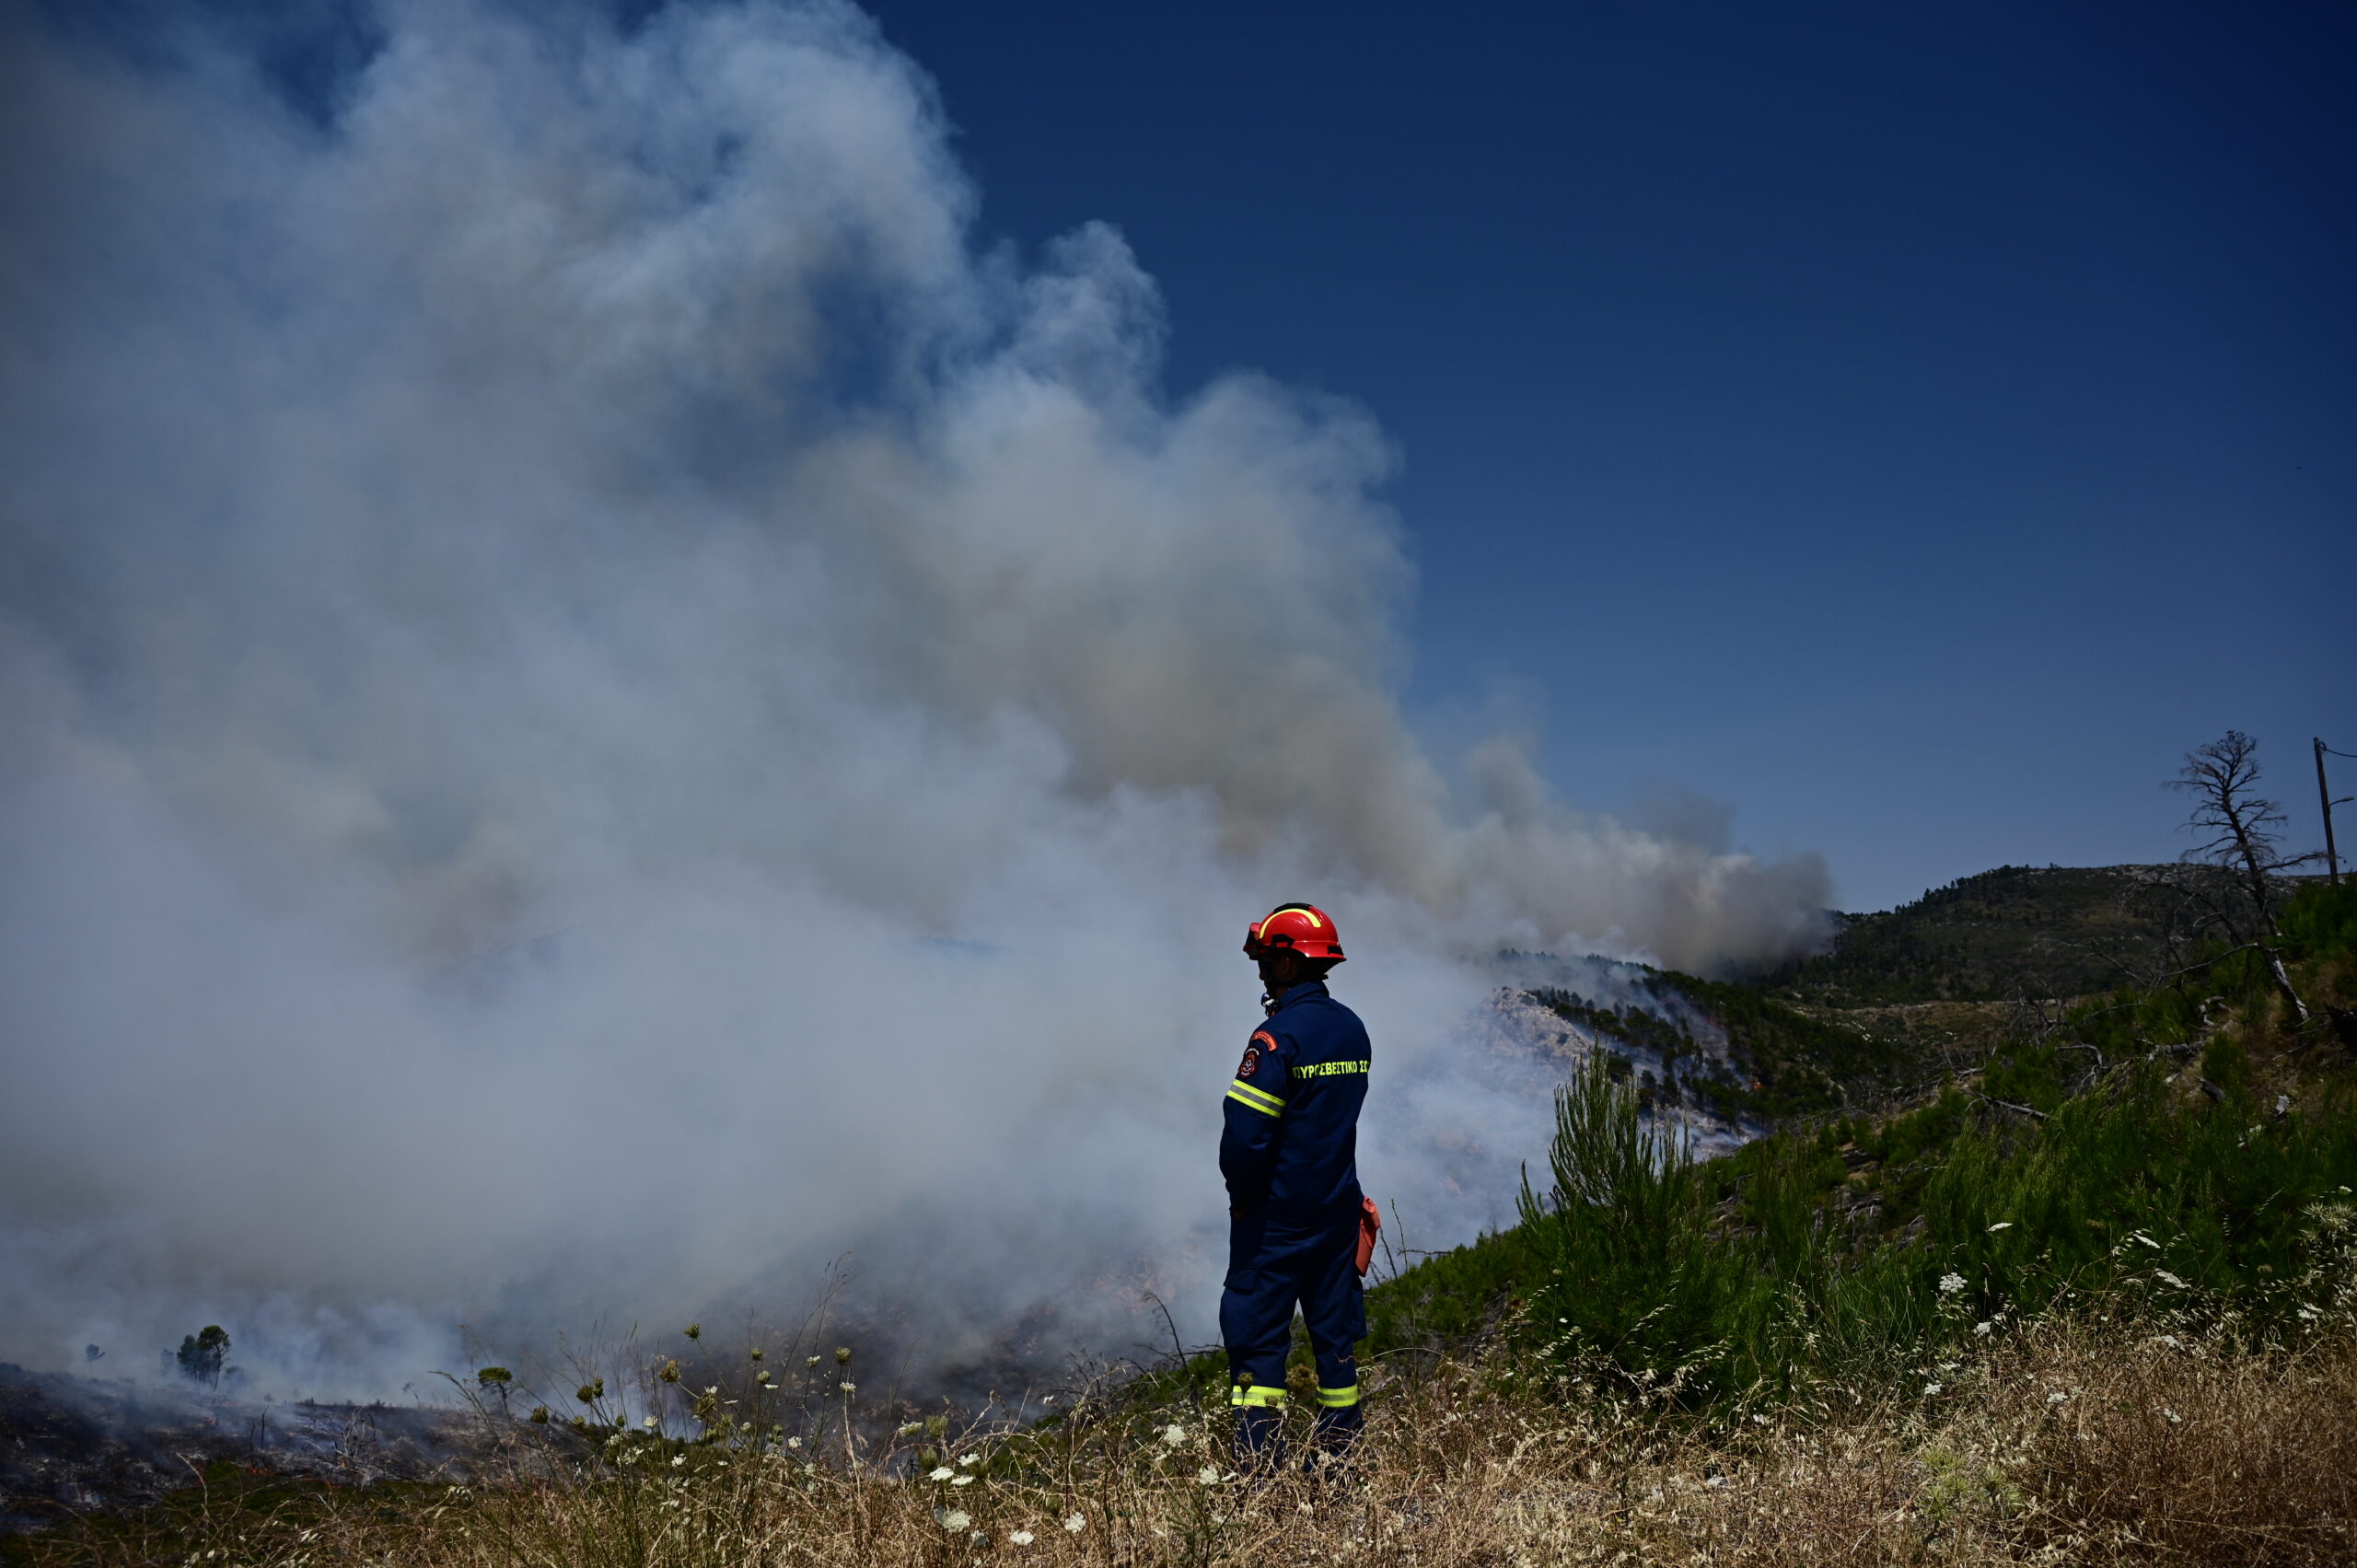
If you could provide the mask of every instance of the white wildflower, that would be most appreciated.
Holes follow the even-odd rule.
[[[1203,1485],[1216,1484],[1220,1479],[1220,1472],[1216,1466],[1206,1465],[1199,1470],[1197,1480]]]
[[[955,1531],[968,1528],[972,1523],[970,1515],[963,1509],[950,1509],[936,1510],[936,1520],[946,1529]]]
[[[1185,1443],[1186,1435],[1184,1426],[1176,1423],[1166,1426],[1161,1434],[1161,1440],[1169,1446],[1176,1447]]]
[[[1992,1332],[1993,1325],[1992,1320],[1982,1320],[1976,1323],[1972,1330],[1976,1337],[1988,1337]]]
[[[660,1424],[657,1417],[651,1415],[643,1418],[642,1424],[650,1431],[656,1429]]]
[[[1082,1514],[1076,1512],[1066,1516],[1062,1522],[1062,1527],[1068,1533],[1080,1534],[1086,1527],[1086,1519]]]
[[[957,1473],[947,1466],[940,1466],[928,1472],[927,1479],[936,1482],[949,1480]]]
[[[803,1444],[799,1436],[789,1436],[785,1441],[785,1446],[790,1449],[799,1449]]]
[[[686,1457],[683,1455],[674,1456],[670,1462],[672,1468],[677,1469],[684,1466],[686,1462]]]
[[[838,1385],[842,1392],[848,1394],[855,1392],[856,1385],[853,1381],[844,1380]]]
[[[1028,1547],[1037,1539],[1029,1529],[1019,1529],[1011,1533],[1008,1539],[1012,1544],[1021,1547]]]
[[[2181,1424],[2182,1419],[2180,1415],[2172,1409],[2163,1407],[2161,1411],[2171,1425]]]
[[[1930,1382],[1925,1385],[1923,1391],[1926,1397],[1936,1396],[1944,1392],[1944,1385],[1938,1382]]]
[[[958,1457],[957,1463],[961,1467],[970,1467],[977,1463],[980,1458],[979,1453],[969,1453]]]
[[[1937,1288],[1943,1295],[1954,1295],[1962,1292],[1966,1287],[1967,1283],[1962,1275],[1950,1272],[1940,1279]]]
[[[950,1484],[960,1487],[971,1484],[978,1479],[973,1475],[970,1473],[956,1475]]]

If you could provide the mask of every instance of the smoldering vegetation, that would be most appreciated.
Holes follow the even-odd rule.
[[[192,1322],[237,1321],[253,1376],[286,1391],[383,1393],[453,1355],[452,1324],[516,1335],[749,1304],[846,1250],[961,1334],[1059,1299],[1067,1333],[1132,1334],[1134,1295],[1105,1323],[1068,1283],[1156,1259],[1150,1284],[1203,1333],[1217,1088],[1254,1015],[1236,940],[1250,915],[1313,889],[1342,916],[1354,960],[1343,977],[1398,1083],[1449,1043],[1490,986],[1475,958],[1506,946],[1646,955],[1698,970],[1771,960],[1806,947],[1829,897],[1822,867],[1643,833],[1557,802],[1509,738],[1460,763],[1422,747],[1395,701],[1412,563],[1380,488],[1399,458],[1365,411],[1241,371],[1174,395],[1157,368],[1167,325],[1152,279],[1114,230],[1088,225],[1029,257],[992,240],[929,81],[845,4],[673,5],[622,27],[598,9],[450,3],[366,9],[325,82],[272,74],[316,17],[142,9],[76,23],[19,7],[0,20],[0,1354],[53,1365],[87,1342],[168,1345]],[[1428,1128],[1384,1096],[1370,1117],[1368,1179],[1445,1241],[1469,1236],[1511,1192],[1476,1192],[1411,1151],[1518,1125],[1504,1097],[1457,1104]]]
[[[81,1515],[110,1514],[152,1504],[201,1481],[207,1466],[226,1466],[238,1473],[307,1477],[354,1486],[442,1478],[472,1469],[497,1451],[481,1426],[452,1407],[377,1401],[364,1404],[229,1398],[185,1383],[53,1374],[37,1376],[12,1364],[0,1363],[0,1535],[41,1528]]]
[[[884,1442],[909,1418],[943,1411],[994,1427],[1056,1418],[1075,1376],[1115,1377],[1176,1365],[1202,1351],[1208,1319],[1188,1314],[1187,1295],[1214,1283],[1224,1261],[1217,1235],[1110,1239],[1087,1271],[1057,1280],[1030,1272],[1039,1259],[1063,1257],[1051,1242],[1022,1251],[1056,1216],[996,1228],[991,1239],[1018,1249],[996,1276],[961,1249],[960,1212],[953,1202],[915,1201],[869,1228],[867,1246],[829,1253],[850,1231],[784,1254],[729,1299],[707,1304],[691,1341],[672,1323],[494,1324],[437,1345],[420,1329],[406,1348],[418,1363],[381,1398],[356,1405],[307,1390],[341,1388],[345,1370],[326,1353],[307,1366],[285,1354],[300,1326],[264,1311],[208,1363],[149,1354],[145,1346],[88,1347],[87,1365],[75,1375],[0,1365],[0,1449],[16,1458],[0,1475],[0,1516],[23,1527],[143,1506],[189,1485],[209,1466],[322,1486],[479,1482],[502,1474],[510,1421],[552,1407],[560,1426],[586,1411],[575,1391],[598,1384],[600,1418],[634,1428],[651,1412],[669,1430],[689,1423],[679,1388],[737,1388],[799,1442],[823,1443],[847,1421],[864,1449]],[[1457,1025],[1447,1044],[1395,1076],[1385,1157],[1422,1176],[1422,1187],[1392,1201],[1374,1278],[1385,1281],[1439,1246],[1512,1223],[1522,1150],[1546,1144],[1552,1087],[1596,1051],[1625,1063],[1649,1060],[1643,1047],[1539,1007],[1525,986],[1573,984],[1626,1006],[1639,993],[1627,967],[1525,955],[1492,969],[1508,980]],[[1693,1107],[1665,1109],[1685,1143],[1701,1151],[1730,1147],[1752,1131]],[[842,1372],[831,1353],[856,1346],[855,1366]],[[677,1380],[668,1386],[646,1373],[668,1361]],[[495,1421],[464,1419],[469,1398]],[[842,1378],[855,1379],[856,1400],[837,1398]]]

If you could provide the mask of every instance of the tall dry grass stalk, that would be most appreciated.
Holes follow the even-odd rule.
[[[606,1461],[522,1465],[499,1483],[395,1494],[347,1492],[288,1499],[265,1511],[226,1495],[164,1532],[81,1530],[38,1542],[24,1560],[42,1563],[420,1564],[420,1568],[859,1568],[961,1564],[1541,1564],[1593,1562],[1754,1564],[2344,1564],[2357,1560],[2357,1346],[2340,1337],[2293,1353],[2118,1333],[2096,1323],[2035,1329],[1937,1373],[1939,1385],[1835,1413],[1757,1417],[1720,1432],[1597,1405],[1556,1403],[1502,1364],[1447,1365],[1376,1393],[1366,1434],[1347,1476],[1240,1478],[1227,1468],[1224,1420],[1200,1407],[1144,1410],[1105,1392],[1053,1427],[940,1438],[904,1429],[904,1445],[853,1469],[793,1451],[690,1446],[648,1436],[609,1442]]]

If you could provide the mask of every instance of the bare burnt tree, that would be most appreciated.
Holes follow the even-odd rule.
[[[2178,777],[2166,785],[2192,796],[2193,806],[2187,826],[2203,841],[2183,853],[2180,861],[2212,872],[2181,883],[2196,911],[2199,934],[2227,938],[2236,950],[2258,953],[2275,986],[2302,1027],[2309,1022],[2309,1011],[2292,984],[2279,952],[2277,912],[2287,892],[2282,875],[2314,856],[2283,857],[2277,852],[2278,830],[2286,819],[2279,804],[2257,793],[2260,772],[2254,738],[2232,729],[2225,736],[2188,753]]]

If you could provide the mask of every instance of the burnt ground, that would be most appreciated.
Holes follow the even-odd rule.
[[[208,1466],[230,1462],[251,1473],[308,1477],[353,1484],[466,1474],[471,1469],[487,1436],[467,1412],[415,1406],[256,1402],[128,1379],[31,1373],[13,1364],[0,1362],[0,1534],[36,1530],[71,1516],[138,1508],[194,1483]]]

